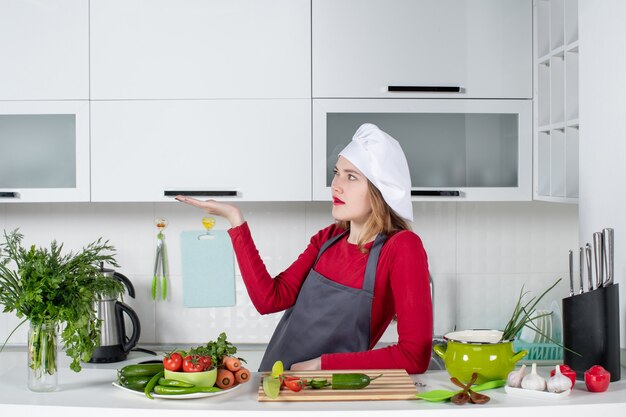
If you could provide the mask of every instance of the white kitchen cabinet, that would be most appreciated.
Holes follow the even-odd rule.
[[[427,98],[532,98],[532,0],[313,0],[312,5],[312,30],[313,98]],[[400,89],[405,91],[388,91],[394,86]],[[459,92],[446,91],[457,87]]]
[[[578,203],[579,112],[579,85],[578,4],[577,0],[536,0],[535,5],[535,60],[534,71],[536,82],[535,88],[534,127],[535,154],[533,195],[535,200],[570,203]]]
[[[94,101],[91,108],[92,202],[139,202],[172,201],[172,197],[165,196],[165,192],[193,192],[233,201],[308,201],[311,197],[311,121],[310,100],[306,99],[288,100],[200,100]]]
[[[379,99],[313,99],[313,199],[322,201],[331,199],[330,185],[338,153],[350,142],[355,131],[364,123],[374,123],[399,141],[408,160],[414,201],[530,201],[532,197],[532,104],[530,100],[478,100],[422,99],[391,100]]]
[[[0,100],[60,100],[68,99],[77,100],[89,98],[89,0],[52,0],[40,1],[0,0]]]
[[[67,101],[0,101],[0,153],[2,160],[0,167],[0,203],[31,202],[90,201],[89,134],[89,101]]]
[[[208,0],[91,0],[91,99],[187,99],[220,98],[310,98],[310,0],[232,0],[228,1]]]

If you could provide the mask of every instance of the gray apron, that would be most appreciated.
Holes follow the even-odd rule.
[[[294,305],[286,311],[278,324],[266,350],[258,371],[270,371],[275,361],[281,360],[286,370],[295,363],[319,357],[323,354],[328,353],[365,351],[369,348],[370,336],[371,311],[377,267],[380,251],[387,237],[381,233],[377,236],[368,256],[362,289],[349,287],[332,281],[313,270],[321,255],[333,244],[345,236],[345,232],[330,239],[323,244],[315,262],[304,282]]]

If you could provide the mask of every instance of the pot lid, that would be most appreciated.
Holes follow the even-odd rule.
[[[452,341],[462,343],[494,344],[502,342],[501,340],[503,332],[499,330],[476,329],[474,330],[465,330],[448,333],[443,338],[448,341]]]

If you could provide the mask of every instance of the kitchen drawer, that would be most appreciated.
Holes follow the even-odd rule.
[[[307,201],[311,199],[310,99],[294,100],[160,100],[138,101],[92,101],[92,201],[146,202],[173,201],[163,194],[168,191],[210,191],[219,199],[238,201]]]
[[[91,93],[93,99],[187,99],[222,98],[310,98],[310,0],[232,0],[228,1],[206,0],[91,0]]]
[[[374,123],[399,141],[407,157],[411,176],[413,199],[423,201],[528,201],[532,199],[532,102],[528,100],[482,100],[418,99],[396,100],[374,99],[314,99],[313,104],[313,199],[325,201],[331,198],[330,185],[338,153],[348,144],[358,127],[364,123]]]
[[[312,30],[313,98],[409,98],[413,97],[492,98],[532,98],[532,0],[315,0],[312,4]],[[422,88],[421,91],[389,91],[389,86]],[[459,92],[445,91],[458,86]]]

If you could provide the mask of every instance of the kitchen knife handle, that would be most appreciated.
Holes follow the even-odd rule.
[[[460,93],[461,91],[461,86],[388,86],[388,92],[431,92]]]
[[[205,197],[216,197],[233,196],[237,196],[238,194],[236,190],[181,190],[164,190],[164,196],[173,197],[179,195],[191,196],[196,197],[196,196]]]
[[[461,192],[454,190],[449,190],[451,191],[445,190],[411,190],[411,196],[429,196],[452,197],[459,197]]]
[[[583,247],[580,247],[579,250],[579,294],[582,294],[584,291],[584,284],[583,280],[584,270],[584,251]]]
[[[604,259],[606,275],[606,278],[602,286],[607,286],[613,283],[614,275],[614,229],[610,228],[603,229],[604,251],[605,255]]]
[[[573,251],[569,250],[568,264],[569,270],[569,276],[570,292],[570,296],[574,296],[574,289],[573,268]]]
[[[603,265],[604,263],[603,240],[603,237],[601,232],[594,232],[593,235],[594,253],[594,257],[596,268],[596,282],[595,287],[596,289],[602,286],[604,273]]]
[[[588,291],[592,291],[594,288],[593,289],[592,267],[592,253],[591,246],[588,242],[585,247],[587,269]]]

